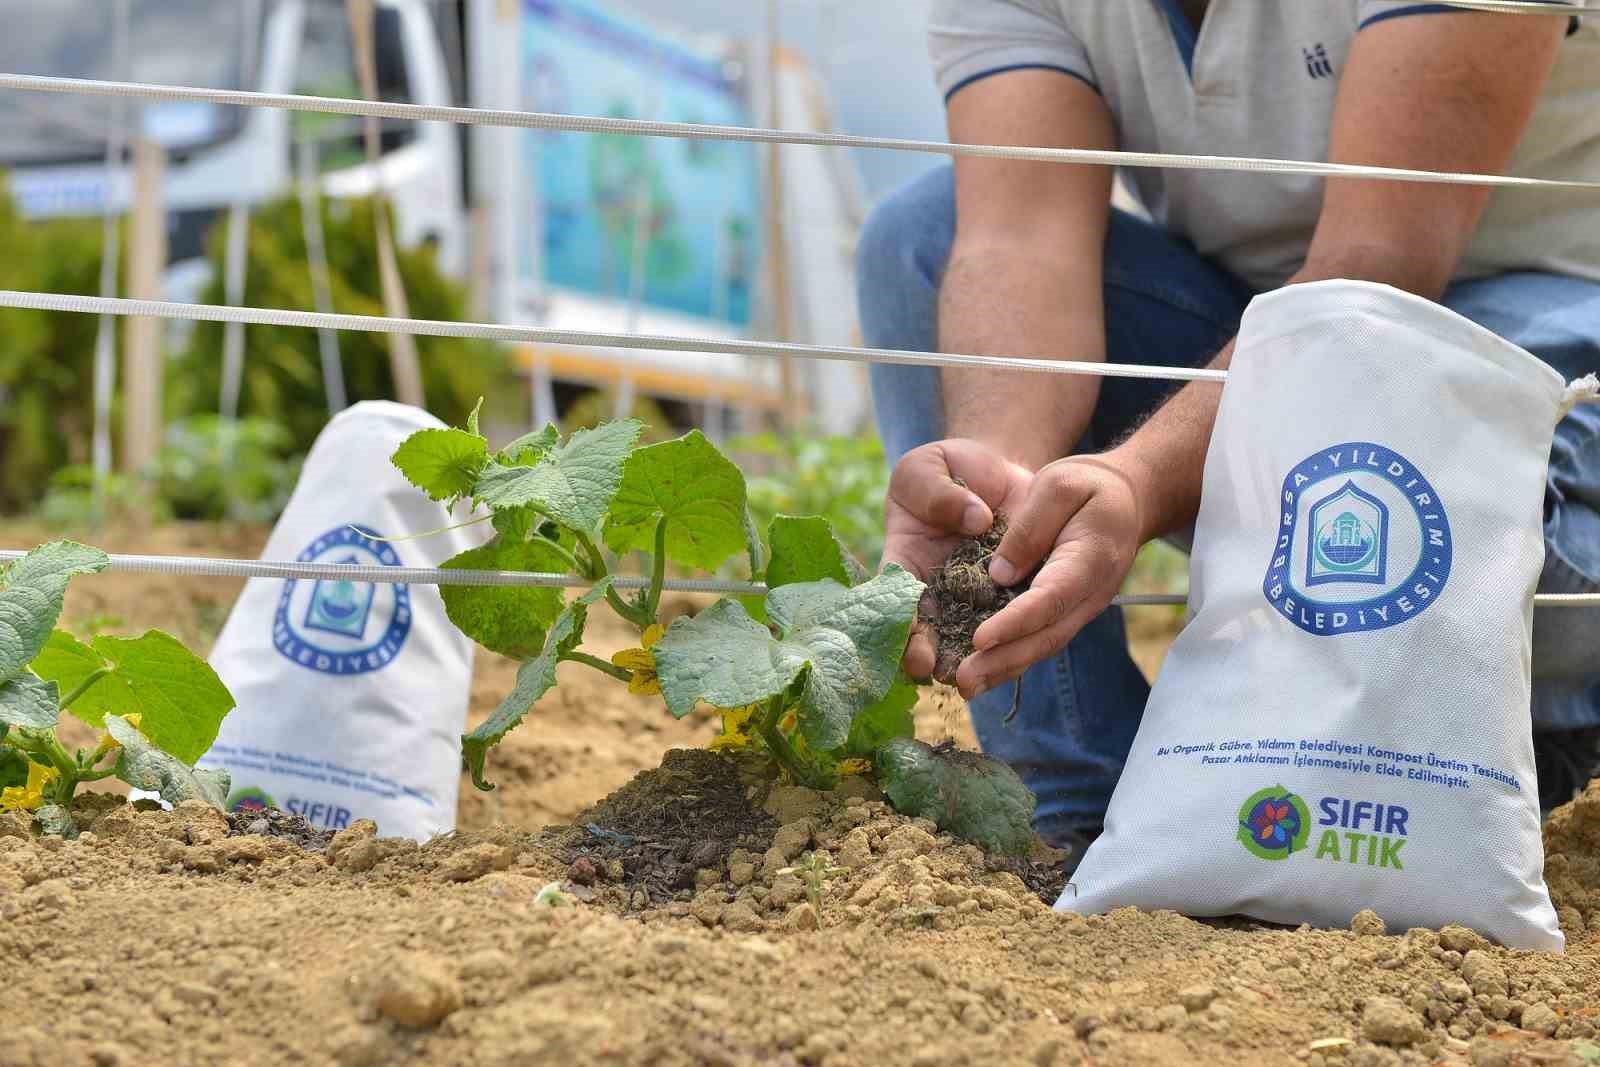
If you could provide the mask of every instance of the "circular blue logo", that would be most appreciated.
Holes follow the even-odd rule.
[[[272,643],[281,654],[302,667],[328,674],[351,675],[382,669],[396,658],[411,628],[412,614],[408,585],[393,583],[363,583],[330,578],[313,580],[286,579],[274,618]],[[371,539],[382,535],[366,527],[339,526],[320,536],[296,558],[302,562],[397,566],[402,562],[390,544]]]
[[[1436,600],[1445,587],[1452,564],[1451,531],[1443,504],[1428,479],[1397,451],[1369,442],[1349,442],[1328,447],[1306,458],[1289,472],[1282,485],[1278,534],[1262,591],[1273,608],[1306,632],[1320,637],[1382,629],[1415,617]]]

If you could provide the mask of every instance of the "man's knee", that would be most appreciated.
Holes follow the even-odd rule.
[[[864,299],[884,287],[925,286],[936,289],[954,236],[954,171],[946,165],[921,176],[897,190],[871,210],[859,236],[856,254],[857,281]]]

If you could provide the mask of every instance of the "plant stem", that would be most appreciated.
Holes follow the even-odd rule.
[[[594,543],[583,531],[573,530],[578,545],[588,562],[586,566],[582,567],[579,573],[592,581],[597,581],[608,573],[603,557]]]
[[[589,666],[622,682],[630,682],[632,677],[632,672],[626,669],[615,665],[590,654],[579,651],[571,651],[561,657],[562,661],[579,663]]]
[[[573,553],[554,539],[538,538],[543,546],[547,547],[564,559],[573,573],[583,577],[589,577],[588,568],[578,560]]]
[[[102,678],[111,673],[110,668],[101,668],[91,673],[73,690],[60,700],[60,708],[65,710],[77,699]]]
[[[647,616],[641,607],[626,602],[615,589],[608,587],[604,597],[616,613],[643,631],[655,621],[653,615]],[[598,581],[609,573],[605,560],[591,539],[584,532],[573,530],[579,545],[589,562],[588,568],[581,572],[591,581]]]
[[[821,788],[819,780],[800,759],[779,726],[785,710],[783,693],[771,698],[757,728],[770,753],[798,784],[814,788]]]
[[[666,551],[665,551],[667,519],[664,514],[658,519],[655,530],[651,580],[643,609],[653,623],[658,616],[660,600],[665,574]]]
[[[95,771],[87,771],[82,773],[77,776],[78,782],[88,782],[101,780],[113,776],[116,772],[116,766],[114,763],[112,766]]]

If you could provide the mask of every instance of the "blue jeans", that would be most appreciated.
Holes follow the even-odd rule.
[[[984,749],[1012,764],[1039,799],[1035,825],[1043,833],[1097,830],[1149,696],[1148,684],[1129,656],[1121,611],[1113,607],[1087,625],[1062,653],[1031,668],[1023,677],[1019,717],[1009,726],[1002,724],[1015,699],[1012,686],[999,687],[970,702],[974,723]],[[1106,356],[1112,362],[1202,366],[1232,337],[1253,290],[1156,226],[1113,210],[1104,251]],[[876,209],[862,234],[858,252],[859,300],[864,342],[873,348],[936,350],[937,293],[955,231],[954,178],[948,166],[918,178]],[[1527,271],[1454,284],[1442,303],[1537,355],[1569,379],[1600,369],[1600,283]],[[1540,592],[1600,592],[1600,405],[1580,406],[1558,426],[1550,459],[1545,510],[1546,560]],[[1571,729],[1600,724],[1600,608],[1544,608],[1534,615],[1534,729]],[[944,436],[939,376],[933,367],[873,365],[870,377],[879,428],[891,463],[916,446]],[[1178,383],[1107,378],[1081,450],[1105,447],[1161,403]]]

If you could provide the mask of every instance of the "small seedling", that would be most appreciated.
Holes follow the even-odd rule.
[[[837,780],[843,760],[867,758],[885,739],[909,735],[916,689],[898,670],[923,585],[896,565],[869,579],[822,519],[779,516],[769,526],[770,558],[750,516],[742,471],[698,431],[658,444],[637,446],[642,424],[626,419],[562,437],[553,425],[492,451],[472,418],[464,429],[429,429],[414,434],[393,454],[396,467],[431,497],[447,504],[467,499],[486,509],[497,534],[488,544],[453,557],[444,567],[561,572],[576,575],[590,586],[568,604],[556,589],[444,586],[441,591],[451,620],[484,647],[523,661],[515,688],[483,725],[463,737],[463,761],[476,786],[486,790],[486,755],[556,683],[557,663],[579,663],[624,683],[636,695],[661,695],[670,713],[682,718],[702,703],[724,711],[741,729],[727,731],[717,748],[763,748],[799,783],[822,788]],[[662,626],[660,601],[668,565],[715,573],[739,557],[771,589],[764,598],[723,599],[697,614]],[[581,649],[588,610],[603,601],[639,631],[639,645],[605,660]],[[649,586],[628,598],[614,587],[619,559],[635,551],[646,554]]]
[[[779,873],[797,874],[805,885],[808,901],[820,918],[822,907],[822,890],[827,880],[841,872],[842,868],[834,865],[828,860],[826,853],[812,852],[808,851],[803,856],[800,862],[794,866],[781,869]]]
[[[796,783],[826,789],[892,741],[912,737],[916,687],[899,668],[924,585],[895,564],[870,578],[822,518],[777,515],[762,539],[749,510],[745,477],[738,467],[699,432],[640,447],[641,423],[626,419],[562,436],[553,425],[494,450],[479,430],[475,411],[464,427],[420,430],[401,444],[392,461],[413,484],[447,506],[466,500],[487,511],[494,539],[445,562],[444,568],[558,572],[578,577],[588,589],[568,602],[557,588],[441,586],[447,614],[461,630],[486,648],[521,661],[515,687],[485,722],[462,739],[464,765],[478,789],[492,789],[484,774],[488,754],[557,683],[557,664],[577,663],[611,677],[637,695],[660,695],[671,715],[682,718],[703,704],[721,712],[724,729],[712,748],[764,750]],[[769,589],[764,597],[723,598],[699,613],[661,624],[661,597],[668,566],[713,574],[725,572],[737,558]],[[603,601],[640,633],[639,645],[604,660],[581,649],[589,610]],[[642,552],[649,583],[636,596],[624,597],[614,582],[622,559]]]
[[[562,908],[572,908],[576,906],[575,897],[561,890],[559,882],[551,882],[542,887],[534,897],[533,904],[537,907]]]
[[[228,791],[228,776],[220,771],[197,769],[192,765],[208,750],[235,701],[211,668],[170,635],[155,629],[131,640],[100,635],[86,643],[56,626],[70,578],[103,570],[110,560],[102,551],[66,540],[39,546],[0,573],[0,809],[30,812],[44,831],[75,836],[69,808],[78,785],[115,776],[133,787],[157,791],[169,803],[197,797],[221,808]],[[104,733],[92,750],[68,752],[56,735],[62,710]]]

